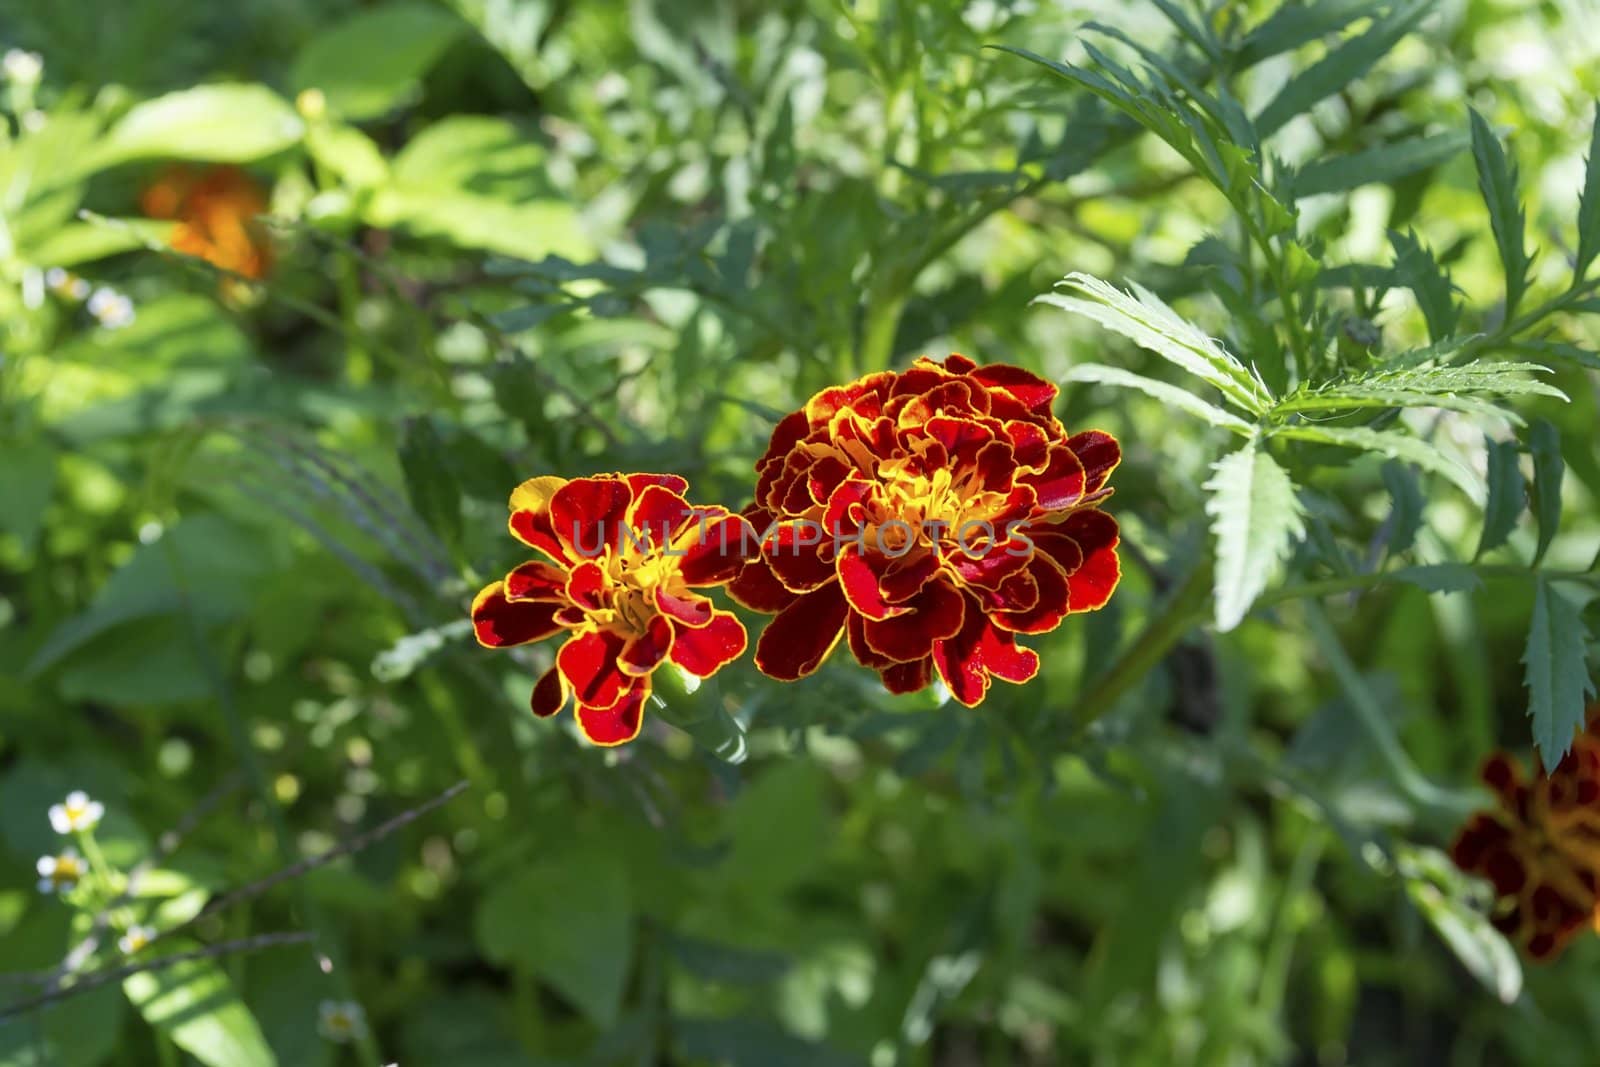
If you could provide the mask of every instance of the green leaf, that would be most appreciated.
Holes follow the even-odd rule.
[[[1375,408],[1431,407],[1480,414],[1501,416],[1519,426],[1523,421],[1515,412],[1495,404],[1484,397],[1541,395],[1567,399],[1563,392],[1528,375],[1549,370],[1537,364],[1506,363],[1480,363],[1457,367],[1411,367],[1394,370],[1382,369],[1353,380],[1300,391],[1285,398],[1273,409],[1277,413],[1325,412]]]
[[[1383,481],[1390,494],[1393,505],[1386,551],[1391,556],[1402,554],[1411,548],[1422,525],[1425,499],[1413,469],[1402,463],[1391,461],[1384,465],[1382,472]]]
[[[1536,356],[1540,358],[1567,361],[1590,370],[1600,370],[1600,355],[1571,343],[1550,341],[1520,340],[1507,346],[1510,351]]]
[[[124,980],[123,991],[148,1024],[165,1034],[172,1042],[208,1067],[276,1067],[277,1062],[253,1016],[237,995],[227,974],[215,959],[196,959],[158,970],[138,973]],[[199,947],[192,942],[162,942],[163,948],[177,953]]]
[[[1508,158],[1499,140],[1476,109],[1470,109],[1473,153],[1478,175],[1479,187],[1489,211],[1491,227],[1499,253],[1506,279],[1505,320],[1512,319],[1526,290],[1530,259],[1524,243],[1525,219],[1519,191],[1517,167]]]
[[[1244,447],[1215,463],[1213,478],[1204,486],[1210,494],[1205,507],[1217,542],[1215,576],[1215,615],[1218,631],[1229,631],[1241,622],[1279,564],[1287,557],[1294,539],[1304,536],[1305,528],[1295,486],[1283,469],[1267,454],[1259,440],[1253,440]]]
[[[1460,319],[1461,309],[1455,298],[1457,290],[1446,271],[1439,264],[1432,253],[1414,233],[1390,231],[1390,240],[1396,255],[1393,269],[1396,281],[1413,292],[1427,323],[1431,342],[1442,343],[1452,336]]]
[[[1516,1002],[1522,988],[1523,976],[1517,953],[1485,915],[1468,904],[1470,888],[1449,857],[1439,851],[1400,844],[1397,849],[1397,866],[1404,879],[1409,898],[1469,973],[1504,1004]]]
[[[1525,485],[1520,466],[1520,450],[1515,441],[1489,442],[1487,450],[1488,494],[1484,515],[1484,523],[1475,558],[1480,558],[1487,552],[1504,544],[1514,529],[1526,503]]]
[[[1251,414],[1262,414],[1270,406],[1271,397],[1265,386],[1243,364],[1202,331],[1178,315],[1155,294],[1135,284],[1130,294],[1088,274],[1072,273],[1056,286],[1071,295],[1056,292],[1039,295],[1035,300],[1081,314],[1122,335],[1217,388],[1228,399]]]
[[[1310,67],[1294,76],[1262,110],[1254,120],[1261,137],[1267,137],[1326,97],[1335,93],[1364,74],[1396,45],[1433,7],[1432,0],[1404,0],[1378,19],[1363,33],[1344,42]]]
[[[557,200],[537,200],[511,204],[495,197],[461,193],[442,193],[425,189],[383,188],[373,196],[364,217],[369,224],[381,227],[401,227],[420,237],[441,239],[461,248],[487,251],[535,262],[550,255],[576,260],[588,259],[595,250],[573,205]]]
[[[1236,55],[1238,66],[1243,69],[1272,57],[1298,48],[1341,30],[1358,19],[1374,13],[1382,7],[1386,0],[1323,0],[1319,3],[1281,5],[1265,20],[1247,33],[1239,45]]]
[[[1297,197],[1343,192],[1363,185],[1388,182],[1444,163],[1469,146],[1469,135],[1459,131],[1449,131],[1381,146],[1358,152],[1313,162],[1297,173],[1293,182],[1293,195]]]
[[[334,114],[354,121],[375,118],[407,102],[418,93],[420,79],[467,28],[461,20],[433,6],[417,3],[392,3],[352,15],[314,36],[297,56],[288,76],[296,90],[320,89]]]
[[[1581,195],[1578,216],[1578,241],[1575,262],[1575,279],[1581,280],[1586,276],[1588,268],[1600,253],[1600,106],[1596,107],[1586,170],[1585,184]]]
[[[695,1063],[713,1063],[726,1067],[865,1067],[867,1061],[824,1044],[789,1034],[774,1023],[748,1018],[712,1019],[677,1018],[672,1021],[672,1032],[684,1056]]]
[[[1473,592],[1482,587],[1482,582],[1476,571],[1469,565],[1457,563],[1443,563],[1406,567],[1393,571],[1389,577],[1418,587],[1430,593],[1450,593]]]
[[[603,1029],[617,1022],[633,950],[632,901],[626,867],[617,852],[603,843],[550,849],[538,863],[503,877],[485,896],[476,914],[476,936],[482,950],[490,959],[518,967],[541,978]]]
[[[1538,528],[1538,541],[1533,563],[1536,567],[1543,559],[1559,528],[1562,510],[1561,493],[1565,467],[1559,432],[1554,425],[1545,420],[1538,420],[1533,423],[1529,436],[1529,449],[1532,456],[1534,475],[1531,497]]]
[[[1421,468],[1444,476],[1475,501],[1483,501],[1485,494],[1484,486],[1471,471],[1458,462],[1448,457],[1431,444],[1404,432],[1372,429],[1365,427],[1343,427],[1314,424],[1282,426],[1273,431],[1275,436],[1358,449],[1413,463]]]
[[[315,161],[334,175],[344,184],[356,190],[381,185],[389,176],[388,164],[372,139],[354,127],[338,123],[320,122],[308,128],[305,145]]]
[[[1064,380],[1070,382],[1095,383],[1134,389],[1153,397],[1169,407],[1178,410],[1214,425],[1244,434],[1252,432],[1251,424],[1175,385],[1118,368],[1099,364],[1079,364],[1069,371]]]
[[[411,505],[432,531],[448,546],[459,545],[462,533],[461,492],[452,474],[444,444],[430,419],[423,417],[409,421],[399,451],[399,460]]]
[[[553,75],[555,62],[542,54],[541,47],[547,29],[558,8],[548,0],[528,0],[522,3],[513,3],[506,0],[446,0],[446,4],[453,9],[476,30],[487,44],[500,54],[526,85],[537,92],[543,91]]]
[[[40,241],[28,249],[28,259],[42,268],[56,267],[72,268],[110,256],[142,248],[167,246],[175,224],[171,222],[136,218],[120,218],[111,220],[69,224],[55,228]]]
[[[223,83],[200,86],[171,93],[136,105],[109,131],[94,153],[95,164],[100,167],[141,159],[182,159],[217,162],[246,163],[269,156],[300,142],[305,126],[291,105],[263,85]]]
[[[1554,767],[1569,749],[1574,733],[1584,725],[1586,697],[1595,695],[1594,683],[1589,677],[1585,660],[1586,631],[1578,608],[1542,577],[1537,580],[1533,618],[1523,658],[1533,738],[1545,767]]]
[[[25,552],[30,555],[43,525],[45,513],[55,489],[58,457],[56,451],[42,440],[0,441],[0,454],[5,458],[0,463],[0,500],[5,502],[0,509],[0,530],[16,536]]]

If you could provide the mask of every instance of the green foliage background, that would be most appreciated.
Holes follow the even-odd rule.
[[[1597,571],[1600,166],[1591,166],[1600,65],[1596,1],[1318,0],[1303,4],[648,0],[611,4],[529,0],[60,4],[0,0],[0,45],[42,53],[43,85],[6,89],[0,182],[0,1013],[38,994],[94,917],[34,890],[33,859],[57,847],[45,809],[79,787],[108,806],[98,838],[110,865],[155,863],[111,922],[185,923],[213,900],[468,782],[465,792],[368,846],[191,925],[156,955],[288,930],[316,941],[218,954],[53,999],[0,1022],[0,1064],[736,1064],[1591,1064],[1600,1033],[1594,938],[1527,975],[1482,919],[1483,895],[1442,857],[1489,750],[1563,749],[1591,691]],[[1064,384],[1063,421],[1115,432],[1126,450],[1110,509],[1123,525],[1126,579],[1108,608],[1040,640],[1042,677],[969,711],[927,694],[892,699],[842,656],[805,684],[778,687],[741,662],[654,719],[638,744],[604,753],[525,713],[528,687],[550,652],[484,653],[462,623],[470,591],[521,558],[504,525],[508,490],[532,474],[666,469],[690,476],[696,500],[742,506],[774,420],[822,385],[949,350],[1023,365]],[[174,160],[242,165],[269,190],[277,267],[246,302],[212,266],[167,252],[165,227],[138,218],[138,192]],[[39,288],[53,266],[129,293],[136,320],[109,330]],[[321,1002],[363,1004],[371,1037],[340,1047],[315,1032]],[[170,855],[161,839],[214,798]]]

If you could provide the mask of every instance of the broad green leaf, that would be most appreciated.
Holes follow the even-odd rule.
[[[1474,108],[1470,111],[1473,151],[1480,189],[1489,211],[1491,227],[1499,253],[1506,279],[1505,319],[1511,320],[1527,288],[1530,260],[1525,244],[1525,217],[1519,189],[1517,167],[1509,160],[1499,140]]]
[[[528,132],[506,119],[476,115],[452,115],[422,129],[396,155],[393,162],[393,180],[407,188],[500,195],[514,202],[552,194],[555,190],[546,174],[547,152]]]
[[[1595,695],[1594,683],[1589,677],[1585,659],[1586,632],[1580,610],[1545,578],[1537,579],[1533,617],[1523,659],[1533,737],[1544,765],[1552,768],[1565,755],[1576,731],[1584,725],[1586,698]]]
[[[1069,370],[1065,380],[1069,382],[1095,383],[1134,389],[1161,401],[1168,406],[1219,427],[1245,434],[1252,432],[1251,424],[1175,385],[1104,364],[1080,364]]]
[[[301,141],[305,126],[293,108],[272,90],[257,84],[220,83],[181,90],[135,105],[109,132],[94,152],[95,164],[101,167],[141,159],[182,159],[218,162],[246,163],[275,154]]]
[[[1436,343],[1445,342],[1454,333],[1461,314],[1461,308],[1455,297],[1457,290],[1446,271],[1440,266],[1433,254],[1414,233],[1391,231],[1390,240],[1396,256],[1393,270],[1396,281],[1412,291],[1428,325],[1430,340]]]
[[[97,222],[73,223],[53,229],[45,238],[27,249],[28,260],[41,268],[57,267],[70,268],[125,252],[153,246],[161,247],[168,243],[174,223],[147,219],[129,218]]]
[[[1471,138],[1461,131],[1450,131],[1385,145],[1342,156],[1314,161],[1298,172],[1293,181],[1293,194],[1298,197],[1347,191],[1367,184],[1384,183],[1444,163],[1468,147]]]
[[[1433,445],[1407,433],[1395,430],[1376,430],[1366,427],[1345,427],[1320,424],[1300,424],[1276,428],[1273,432],[1275,436],[1357,449],[1413,463],[1421,468],[1448,478],[1474,501],[1481,502],[1486,494],[1483,485],[1471,471],[1446,455]]]
[[[1262,414],[1270,405],[1272,399],[1265,386],[1240,361],[1202,331],[1178,315],[1155,294],[1135,284],[1131,295],[1088,274],[1071,273],[1057,285],[1063,292],[1045,293],[1034,300],[1081,314],[1122,335],[1217,388],[1227,398],[1250,414]]]
[[[1246,34],[1237,49],[1236,60],[1241,70],[1269,58],[1298,48],[1341,30],[1362,17],[1375,13],[1383,7],[1385,0],[1322,0],[1311,4],[1283,4],[1261,23]]]
[[[1295,487],[1286,472],[1266,453],[1260,440],[1254,440],[1216,463],[1213,477],[1204,485],[1209,494],[1206,507],[1216,541],[1215,592],[1215,617],[1219,631],[1229,631],[1241,622],[1277,567],[1287,557],[1294,539],[1304,536],[1305,528]]]
[[[1514,529],[1526,503],[1526,490],[1520,466],[1520,450],[1514,441],[1489,442],[1487,450],[1488,496],[1484,511],[1484,523],[1475,558],[1504,544]]]
[[[296,90],[319,89],[336,116],[357,121],[378,117],[409,101],[418,92],[419,80],[467,28],[461,20],[432,5],[400,1],[359,12],[320,32],[303,48],[290,69],[289,80]]]
[[[1575,259],[1575,277],[1580,280],[1586,276],[1588,268],[1600,253],[1600,106],[1597,106],[1593,124],[1584,185],[1580,200],[1578,219],[1578,241]]]
[[[538,200],[511,204],[500,198],[463,193],[443,193],[427,189],[385,188],[378,190],[367,207],[365,218],[370,225],[402,228],[420,237],[440,239],[462,248],[491,252],[531,261],[554,255],[576,260],[589,258],[595,251],[576,209],[569,203],[553,200]]]
[[[1335,93],[1362,76],[1397,44],[1433,7],[1433,0],[1402,0],[1361,34],[1341,44],[1312,66],[1294,76],[1262,110],[1254,121],[1262,138],[1267,137],[1326,97]]]
[[[329,122],[319,122],[309,126],[306,137],[306,146],[313,159],[349,187],[363,189],[379,185],[389,177],[389,167],[377,145],[364,133],[352,126]]]
[[[1505,1005],[1516,1001],[1521,991],[1523,976],[1517,953],[1487,917],[1467,903],[1470,889],[1448,856],[1436,850],[1404,845],[1398,847],[1398,867],[1410,899],[1469,973]]]
[[[504,876],[491,888],[478,907],[475,926],[478,943],[487,958],[519,967],[543,980],[603,1029],[617,1022],[633,951],[632,900],[626,867],[618,854],[603,842],[584,846],[551,849],[532,865]]]
[[[276,1067],[277,1062],[251,1012],[238,997],[227,974],[215,959],[197,959],[154,971],[141,972],[124,979],[123,990],[147,1023],[164,1033],[176,1045],[208,1067]],[[199,947],[192,942],[162,942],[163,950],[180,953]]]
[[[541,43],[557,9],[553,0],[523,0],[519,3],[512,0],[446,0],[446,4],[471,25],[493,49],[499,53],[527,86],[537,92],[542,92],[556,72],[554,61],[541,53]]]
[[[1533,562],[1535,566],[1543,559],[1559,528],[1562,509],[1561,493],[1565,469],[1559,432],[1554,425],[1544,420],[1538,420],[1533,423],[1529,436],[1529,448],[1532,457],[1534,476],[1531,497],[1538,528],[1538,542]]]

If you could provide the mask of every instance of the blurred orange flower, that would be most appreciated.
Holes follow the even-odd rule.
[[[708,677],[743,653],[748,636],[737,618],[694,590],[728,583],[756,547],[747,520],[723,508],[690,505],[685,499],[687,480],[672,474],[611,474],[567,480],[556,477],[531,478],[511,493],[509,530],[522,542],[548,558],[524,563],[478,592],[471,613],[476,638],[486,647],[507,647],[537,641],[566,630],[567,636],[552,665],[532,689],[532,711],[541,718],[553,715],[574,697],[578,726],[592,743],[611,747],[638,736],[654,670],[669,660],[697,677]]]
[[[1482,876],[1492,884],[1498,898],[1491,922],[1536,961],[1552,960],[1585,928],[1600,929],[1600,704],[1590,708],[1589,726],[1553,772],[1538,768],[1531,781],[1525,779],[1521,765],[1506,753],[1494,753],[1485,764],[1481,778],[1498,796],[1498,808],[1475,814],[1458,835],[1451,849],[1455,863],[1466,872]]]
[[[145,191],[140,204],[147,217],[177,221],[169,244],[177,251],[204,259],[222,269],[253,280],[264,277],[273,263],[270,240],[258,218],[267,212],[267,201],[263,190],[247,173],[233,166],[218,166],[198,170],[188,167],[173,167]]]
[[[1051,412],[1057,387],[1016,366],[979,364],[953,354],[941,364],[922,357],[904,372],[881,372],[823,391],[777,425],[759,470],[755,501],[744,513],[762,536],[761,557],[746,566],[729,593],[747,608],[776,615],[759,640],[755,663],[773,679],[794,680],[814,672],[843,637],[859,663],[877,671],[892,693],[920,691],[938,674],[958,701],[970,707],[982,702],[994,678],[1021,684],[1036,675],[1039,656],[1016,643],[1015,635],[1051,632],[1071,613],[1094,610],[1106,604],[1120,578],[1117,522],[1097,506],[1112,493],[1106,482],[1121,458],[1117,441],[1098,430],[1069,435]]]

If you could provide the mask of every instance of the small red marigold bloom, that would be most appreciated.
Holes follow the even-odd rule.
[[[516,646],[567,633],[551,668],[535,683],[531,703],[534,714],[548,718],[575,697],[577,723],[585,736],[596,745],[614,746],[638,736],[654,670],[669,660],[698,677],[708,677],[743,653],[748,636],[736,617],[693,590],[726,584],[737,574],[756,545],[747,520],[723,508],[690,505],[685,499],[687,480],[673,474],[612,474],[572,479],[541,477],[525,482],[510,495],[510,533],[547,558],[524,563],[478,593],[470,610],[476,638],[488,648]]]
[[[171,168],[142,195],[141,207],[151,218],[177,220],[169,243],[177,251],[205,259],[216,266],[251,279],[263,278],[271,267],[272,253],[269,237],[258,220],[267,210],[267,200],[259,185],[242,170],[226,165],[197,171],[186,167]]]
[[[1490,921],[1536,961],[1553,960],[1584,928],[1600,928],[1600,737],[1596,730],[1600,708],[1591,709],[1589,727],[1553,772],[1539,771],[1527,781],[1519,763],[1506,753],[1496,753],[1485,762],[1481,777],[1498,798],[1496,809],[1475,814],[1459,833],[1452,847],[1452,858],[1462,870],[1484,877],[1492,884],[1498,900]]]
[[[1121,458],[1117,441],[1100,431],[1069,435],[1050,411],[1058,389],[1025,370],[1009,365],[980,365],[953,354],[942,365],[922,357],[904,372],[881,372],[820,392],[778,424],[758,471],[755,501],[744,513],[761,537],[761,551],[730,587],[731,596],[753,610],[776,615],[757,643],[756,666],[776,680],[795,680],[814,672],[843,637],[859,663],[879,672],[890,692],[920,691],[938,674],[958,701],[970,707],[982,702],[993,678],[1022,684],[1038,672],[1038,656],[1015,642],[1015,635],[1051,632],[1069,614],[1103,607],[1120,578],[1117,523],[1096,506],[1111,494],[1106,482]]]

